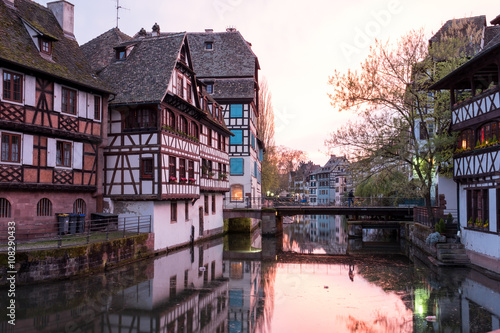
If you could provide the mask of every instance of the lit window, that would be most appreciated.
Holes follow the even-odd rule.
[[[23,77],[24,76],[14,73],[4,71],[3,76],[3,99],[16,102],[22,102]]]
[[[21,139],[20,135],[17,135],[9,133],[2,133],[1,142],[1,161],[6,162],[11,162],[20,163],[20,147]]]
[[[231,185],[231,189],[230,190],[231,196],[230,201],[235,202],[243,202],[243,185],[233,184],[235,185]]]

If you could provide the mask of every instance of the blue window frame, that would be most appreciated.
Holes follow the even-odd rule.
[[[241,104],[232,104],[230,107],[230,117],[233,118],[239,118],[243,117],[243,105]]]
[[[243,175],[244,173],[244,163],[243,158],[234,158],[230,159],[230,174],[233,175]]]
[[[242,144],[243,142],[243,131],[241,130],[234,130],[232,131],[234,135],[235,136],[230,137],[230,144]]]

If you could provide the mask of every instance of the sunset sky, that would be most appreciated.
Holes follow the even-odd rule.
[[[303,1],[275,0],[119,0],[120,11],[118,25],[121,31],[132,36],[144,27],[148,32],[155,23],[159,24],[162,32],[201,32],[208,28],[223,32],[228,27],[235,27],[251,45],[261,65],[260,77],[267,78],[273,98],[276,127],[275,144],[305,151],[309,159],[318,164],[324,165],[329,158],[324,142],[330,132],[342,125],[350,115],[338,112],[331,107],[327,94],[329,90],[328,79],[335,69],[344,72],[349,68],[355,69],[366,56],[375,39],[386,40],[395,40],[410,30],[423,28],[429,37],[434,33],[449,19],[473,16],[486,15],[487,23],[500,14],[498,0],[458,1],[356,0],[348,1],[314,0]],[[83,44],[117,25],[117,0],[69,0],[75,7],[75,32],[78,43]],[[42,6],[53,0],[37,0]]]

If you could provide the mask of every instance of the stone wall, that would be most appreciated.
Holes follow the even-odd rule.
[[[141,235],[78,246],[65,248],[30,251],[16,253],[16,284],[21,284],[34,283],[45,280],[62,279],[77,275],[90,273],[94,271],[104,270],[111,267],[151,256],[154,254],[154,234],[141,234]],[[0,285],[7,284],[7,253],[0,253]]]

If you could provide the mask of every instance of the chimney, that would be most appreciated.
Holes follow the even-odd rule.
[[[74,5],[64,0],[56,1],[47,3],[47,8],[51,10],[64,32],[67,37],[74,37]]]
[[[157,37],[160,36],[160,27],[156,22],[152,28],[152,35],[153,37]]]
[[[205,29],[205,33],[213,33],[213,29]]]

